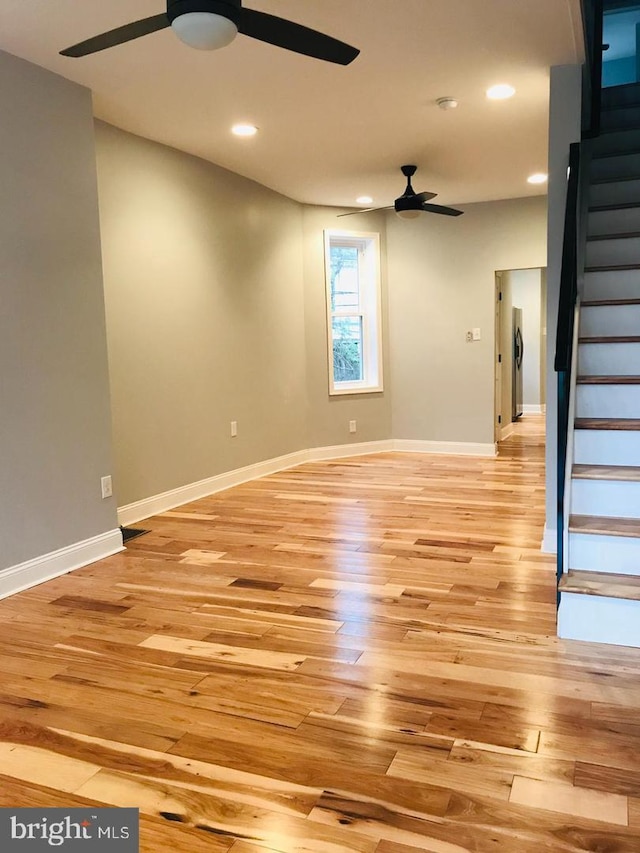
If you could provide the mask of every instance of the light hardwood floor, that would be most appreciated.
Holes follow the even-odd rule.
[[[391,454],[307,465],[245,485],[149,520],[150,533],[132,542],[127,552],[0,602],[0,806],[103,804],[141,808],[141,849],[147,853],[418,853],[639,853],[640,843],[640,651],[559,641],[555,636],[555,563],[539,551],[544,515],[544,451],[539,418],[521,424],[495,460]]]

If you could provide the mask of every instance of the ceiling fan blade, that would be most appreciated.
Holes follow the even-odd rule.
[[[337,216],[338,218],[348,216],[364,213],[382,211],[394,209],[394,205],[380,208],[371,208],[355,210],[348,213],[338,214]]]
[[[60,52],[62,56],[75,57],[83,57],[127,42],[169,27],[170,23],[166,13],[164,13],[125,25],[77,44]]]
[[[465,212],[456,209],[444,206],[424,203],[422,205],[422,210],[426,212],[456,217],[461,215]]]
[[[415,198],[422,202],[430,201],[429,200],[436,197],[438,193],[426,192],[416,194]]]
[[[360,54],[359,50],[345,43],[319,32],[290,21],[258,11],[242,8],[239,27],[240,32],[250,37],[301,54],[341,65],[348,65]]]

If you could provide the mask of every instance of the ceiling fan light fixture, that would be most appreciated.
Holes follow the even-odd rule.
[[[403,210],[396,210],[398,217],[404,220],[411,220],[419,218],[423,212],[421,210],[413,209],[405,209]]]
[[[183,13],[172,21],[171,26],[178,38],[187,45],[193,48],[201,50],[215,50],[225,47],[233,41],[238,33],[238,27],[233,21],[224,16],[208,12],[196,12]]]

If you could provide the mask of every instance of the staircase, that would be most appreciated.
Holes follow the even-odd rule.
[[[640,83],[602,90],[602,135],[592,142],[586,258],[579,327],[577,380],[567,564],[569,569],[560,581],[559,636],[567,638],[640,647]]]

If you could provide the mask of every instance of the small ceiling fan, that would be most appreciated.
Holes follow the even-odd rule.
[[[83,57],[170,27],[183,42],[194,48],[205,50],[214,50],[230,44],[238,33],[304,55],[341,65],[349,65],[359,54],[359,50],[345,43],[319,32],[288,20],[262,12],[244,8],[241,0],[167,0],[167,12],[131,23],[94,37],[61,51],[62,56]]]
[[[353,215],[357,213],[362,213],[394,209],[401,218],[410,219],[417,218],[423,212],[456,217],[462,215],[464,212],[450,207],[426,203],[431,199],[436,197],[436,193],[428,192],[416,193],[412,185],[411,180],[417,170],[417,165],[406,165],[401,167],[401,171],[407,179],[407,186],[403,195],[396,199],[393,205],[380,208],[369,208],[339,215],[340,217]]]

